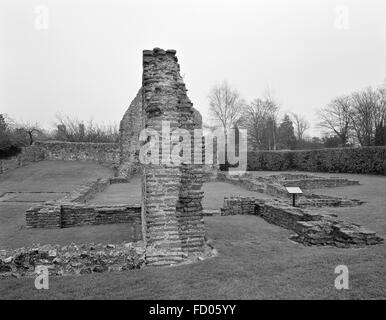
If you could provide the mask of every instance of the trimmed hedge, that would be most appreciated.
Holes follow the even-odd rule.
[[[279,151],[270,151],[248,152],[248,171],[257,171],[261,170],[274,171],[294,170],[322,172],[343,173],[381,174],[386,174],[386,146],[379,147],[342,148],[336,148],[309,150]]]

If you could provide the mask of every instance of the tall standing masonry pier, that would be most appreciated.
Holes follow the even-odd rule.
[[[189,161],[183,161],[178,164],[168,161],[176,141],[170,139],[169,129],[164,125],[170,126],[170,132],[179,129],[184,129],[193,137],[193,129],[197,128],[197,119],[195,119],[193,104],[186,95],[187,90],[181,76],[175,50],[164,50],[157,48],[153,50],[143,50],[142,108],[144,127],[157,132],[160,144],[159,153],[159,163],[142,164],[142,210],[143,232],[146,248],[147,263],[151,265],[159,265],[174,264],[182,261],[190,256],[202,253],[204,249],[204,243],[205,229],[203,220],[202,203],[203,193],[201,189],[203,181],[203,166]],[[192,140],[183,141],[191,146],[191,159],[194,159],[194,149]]]

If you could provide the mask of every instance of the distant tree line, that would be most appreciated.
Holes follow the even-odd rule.
[[[305,119],[296,113],[286,114],[279,120],[280,105],[268,91],[263,98],[257,98],[247,104],[240,96],[237,90],[231,87],[225,80],[223,83],[214,87],[209,94],[209,102],[211,114],[214,120],[221,125],[226,133],[229,128],[240,128],[247,129],[248,137],[248,149],[252,151],[265,150],[294,149],[308,147],[322,147],[323,143],[321,139],[316,138],[312,140],[306,138],[305,133],[310,127],[309,123]]]
[[[325,133],[323,137],[309,137],[305,134],[310,128],[310,123],[301,115],[294,113],[286,113],[279,118],[280,104],[274,99],[270,93],[266,93],[264,97],[255,99],[249,103],[242,99],[238,91],[225,81],[223,83],[214,87],[208,96],[211,114],[212,118],[223,127],[225,134],[229,128],[246,128],[248,133],[248,149],[252,151],[263,150],[288,150],[345,147],[358,145],[363,146],[373,146],[386,145],[386,81],[380,88],[374,89],[370,87],[350,95],[336,98],[318,112],[319,121],[318,126],[323,129]],[[207,125],[208,128],[214,127]]]
[[[328,134],[335,139],[340,146],[354,145],[367,146],[381,146],[386,145],[386,80],[383,85],[377,88],[369,87],[363,90],[346,95],[339,96],[334,99],[325,107],[319,111],[320,127],[324,128]]]
[[[322,137],[309,137],[305,134],[310,128],[309,122],[299,114],[293,113],[286,113],[279,118],[281,106],[269,92],[262,97],[248,103],[240,96],[239,92],[226,81],[212,88],[208,97],[212,117],[224,129],[225,135],[230,128],[246,128],[248,133],[248,149],[253,151],[260,150],[284,150],[330,148],[352,146],[381,146],[386,145],[386,79],[382,86],[375,88],[369,87],[360,91],[337,97],[318,111],[319,127],[323,129],[326,134]],[[18,153],[25,146],[32,145],[35,140],[55,140],[73,142],[119,142],[119,131],[117,125],[113,124],[105,125],[98,124],[90,120],[86,122],[69,116],[57,115],[54,124],[54,130],[44,130],[38,123],[26,122],[17,122],[11,119],[4,114],[0,114],[0,157],[7,157]],[[206,128],[215,129],[213,125],[206,124]]]

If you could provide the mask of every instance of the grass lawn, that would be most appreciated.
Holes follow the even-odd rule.
[[[7,192],[48,192],[70,192],[78,186],[90,180],[96,179],[98,177],[109,177],[113,175],[112,170],[93,163],[83,162],[61,161],[42,161],[0,175],[0,196]],[[112,241],[117,240],[115,230],[121,228],[123,232],[124,226],[100,226],[72,229],[25,229],[25,212],[29,207],[37,205],[37,203],[21,202],[0,202],[0,249],[5,248],[16,248],[31,245],[34,243],[54,243],[65,244],[72,241],[77,242],[97,242]]]
[[[104,192],[97,194],[95,198],[91,199],[88,203],[101,204],[133,203],[141,203],[141,182],[140,177],[134,177],[128,184],[111,184]],[[204,196],[203,203],[203,207],[209,209],[219,209],[223,204],[224,197],[234,195],[254,196],[258,198],[272,198],[271,196],[246,190],[238,186],[223,182],[210,182],[203,185]]]
[[[146,268],[133,271],[50,278],[50,290],[39,291],[34,288],[34,279],[26,278],[0,280],[0,299],[366,299],[386,299],[386,245],[382,244],[360,249],[341,249],[329,247],[307,247],[287,240],[292,232],[270,224],[255,216],[205,217],[208,237],[212,239],[220,255],[194,264],[163,268]],[[37,240],[42,243],[95,242],[120,242],[126,240],[125,224],[116,225],[49,230],[30,230],[22,228],[25,204],[0,203],[0,248],[23,246]],[[386,181],[385,177],[348,175],[352,179],[359,179],[362,185],[358,186],[321,190],[327,193],[344,195],[368,201],[363,206],[350,208],[334,209],[337,214],[347,220],[361,224],[375,231],[386,239],[386,199],[385,195]],[[22,176],[28,174],[28,168],[36,175],[34,180],[19,184],[8,175],[8,185],[18,188],[37,186],[46,192],[47,180],[56,182],[49,189],[66,191],[83,181],[82,171],[90,178],[111,174],[108,169],[99,166],[83,168],[81,163],[44,162],[15,170],[27,170]],[[215,208],[222,204],[222,197],[231,193],[256,194],[232,185],[217,182],[205,184],[205,206]],[[350,289],[341,291],[334,288],[335,266],[345,264],[349,270]],[[10,191],[5,177],[0,175],[0,191]]]

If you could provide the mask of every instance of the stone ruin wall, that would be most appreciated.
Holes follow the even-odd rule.
[[[0,174],[21,167],[28,165],[35,162],[46,160],[82,161],[89,161],[98,163],[111,168],[116,171],[119,165],[120,151],[118,143],[102,143],[80,142],[50,141],[36,141],[32,146],[24,147],[19,155],[6,159],[0,160]]]
[[[119,131],[120,133],[120,157],[118,173],[120,177],[123,177],[128,179],[140,171],[139,156],[140,145],[139,138],[140,133],[144,126],[144,117],[142,107],[142,88],[140,88],[136,96],[125,113],[120,123]],[[196,110],[192,106],[195,128],[202,128],[202,117],[198,110]]]
[[[203,197],[202,185],[203,179],[202,165],[198,165],[181,163],[180,165],[162,164],[162,150],[160,150],[160,164],[143,164],[142,185],[142,223],[144,238],[147,249],[147,262],[153,265],[174,264],[182,261],[191,255],[203,253],[204,248],[204,241],[205,231],[201,201]],[[142,91],[143,113],[145,117],[145,126],[157,131],[162,142],[162,121],[169,121],[171,131],[177,128],[186,129],[191,132],[195,127],[192,104],[187,95],[185,85],[181,77],[175,50],[154,49],[143,51],[143,80]]]
[[[144,121],[142,113],[142,89],[140,89],[121,120],[119,128],[119,143],[103,143],[81,142],[51,141],[37,141],[31,146],[23,148],[21,153],[17,156],[0,160],[0,174],[38,161],[47,160],[80,161],[90,161],[98,163],[111,168],[114,170],[114,175],[126,180],[140,171],[139,156],[140,145],[139,140],[139,135],[144,126]],[[202,117],[198,110],[192,108],[195,128],[202,128]],[[205,166],[208,175],[213,174],[212,166]]]
[[[248,190],[266,194],[275,197],[287,199],[293,198],[286,189],[286,186],[300,187],[305,192],[297,197],[297,205],[301,207],[346,207],[357,206],[363,204],[362,200],[343,198],[334,196],[320,195],[309,191],[315,188],[326,188],[350,186],[355,185],[359,185],[358,181],[335,177],[324,178],[312,175],[296,174],[278,174],[267,176],[261,176],[249,173],[242,175],[230,175],[227,173],[223,172],[217,175],[219,179],[242,187]]]
[[[141,218],[141,204],[94,205],[86,202],[91,199],[98,193],[104,191],[110,184],[121,183],[117,178],[103,179],[99,178],[85,183],[63,197],[54,201],[49,201],[27,209],[25,216],[27,228],[64,228],[88,225],[100,225],[107,224],[126,223],[129,229],[127,234],[131,239],[136,241],[142,239]]]
[[[321,246],[328,245],[344,248],[361,247],[382,243],[384,240],[373,231],[367,229],[356,224],[345,222],[325,212],[303,209],[297,207],[293,207],[282,201],[276,200],[267,200],[257,199],[253,197],[247,197],[233,196],[235,197],[225,198],[223,208],[221,208],[221,215],[255,215],[261,217],[269,223],[282,227],[295,232],[290,239],[305,245],[317,245]]]
[[[120,162],[118,172],[120,177],[129,177],[139,171],[139,162],[138,158],[140,145],[139,144],[139,135],[143,127],[142,104],[142,89],[140,89],[121,120],[119,128],[120,138]]]
[[[37,141],[33,146],[41,152],[40,160],[54,160],[77,161],[92,161],[111,168],[116,171],[119,165],[120,151],[118,143],[102,143],[80,142],[49,141],[48,141]]]

